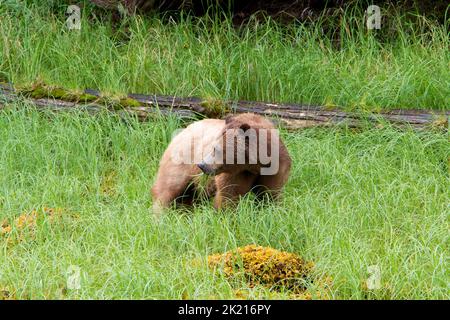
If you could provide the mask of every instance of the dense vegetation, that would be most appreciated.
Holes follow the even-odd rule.
[[[449,106],[450,86],[449,57],[448,52],[449,42],[447,26],[438,24],[421,17],[413,24],[404,16],[392,16],[384,29],[367,31],[362,12],[349,11],[337,21],[339,28],[330,28],[326,17],[311,24],[280,25],[269,19],[265,21],[255,20],[242,27],[235,27],[230,20],[221,16],[197,18],[182,15],[177,21],[135,16],[127,19],[116,27],[112,27],[109,20],[95,14],[88,8],[82,12],[81,30],[68,30],[64,11],[54,11],[42,6],[5,6],[1,7],[2,17],[0,21],[0,74],[14,83],[22,85],[40,80],[50,84],[68,87],[72,89],[97,88],[107,92],[120,93],[134,92],[190,96],[194,95],[224,99],[240,99],[337,105],[349,108],[376,109],[381,108],[426,108],[443,109]]]
[[[200,202],[193,211],[173,210],[157,223],[151,217],[149,191],[161,155],[173,130],[183,125],[174,119],[162,119],[140,124],[132,120],[126,123],[107,116],[96,118],[80,114],[54,115],[27,110],[21,105],[0,114],[0,216],[14,226],[12,233],[0,237],[1,288],[20,298],[235,298],[239,290],[251,297],[289,298],[289,292],[273,295],[264,288],[249,288],[245,281],[229,282],[206,267],[206,256],[249,244],[256,244],[296,253],[315,264],[317,276],[332,277],[329,295],[335,298],[415,298],[448,298],[448,276],[446,260],[448,256],[448,177],[447,159],[450,149],[446,135],[435,133],[400,132],[391,128],[366,130],[359,133],[343,130],[314,129],[284,136],[294,161],[293,172],[281,203],[260,205],[247,196],[236,209],[217,213],[209,202]],[[81,290],[67,290],[67,272],[72,265],[81,268]],[[368,291],[366,281],[371,275],[368,268],[375,264],[381,269],[381,289]],[[39,217],[34,225],[20,228],[13,222],[22,215],[28,216],[36,209]]]
[[[231,280],[207,268],[206,256],[254,244],[294,253],[314,263],[316,277],[329,279],[325,295],[316,293],[325,287],[308,289],[312,298],[399,299],[448,298],[448,211],[449,181],[448,157],[450,150],[447,133],[395,129],[386,125],[381,128],[341,129],[314,129],[282,133],[293,159],[293,172],[280,203],[259,203],[246,196],[235,209],[217,213],[209,202],[201,201],[191,210],[172,210],[159,221],[152,218],[149,191],[162,153],[175,129],[186,125],[173,117],[160,118],[144,123],[103,114],[94,117],[80,112],[57,114],[37,111],[23,103],[15,103],[0,110],[0,298],[233,298],[245,296],[251,298],[294,298],[289,292],[274,293],[263,287],[251,287],[242,279]],[[52,2],[40,2],[7,0],[0,3],[0,77],[21,87],[39,81],[72,89],[96,88],[113,93],[136,92],[219,98],[298,102],[342,106],[349,109],[408,108],[448,109],[450,93],[448,26],[420,16],[412,23],[408,16],[391,15],[385,29],[369,32],[365,27],[362,12],[347,10],[337,21],[339,27],[331,28],[329,17],[320,18],[313,23],[278,24],[271,19],[255,19],[238,28],[228,16],[196,17],[181,15],[175,18],[137,15],[111,25],[108,14],[86,6],[82,12],[81,30],[67,30],[65,8]],[[372,265],[380,270],[380,287],[372,290],[366,287]],[[74,270],[80,271],[81,285],[79,289],[69,288],[67,280]]]

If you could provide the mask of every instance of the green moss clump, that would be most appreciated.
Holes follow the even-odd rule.
[[[17,90],[25,96],[36,99],[50,98],[67,101],[77,101],[77,94],[73,93],[66,89],[58,87],[54,87],[48,86],[40,82],[38,82],[29,88],[25,87]]]
[[[137,107],[141,106],[141,103],[134,99],[129,97],[125,97],[127,98],[121,98],[119,102],[121,106],[125,108],[128,107]]]
[[[338,107],[333,101],[331,97],[327,97],[323,105],[325,110],[334,110]]]
[[[47,90],[43,87],[39,86],[39,87],[34,88],[26,95],[29,95],[31,98],[38,99],[44,98],[48,96],[48,94]]]
[[[121,110],[125,108],[129,108],[138,107],[142,105],[136,100],[128,97],[122,98],[102,96],[97,102],[101,104],[109,107],[114,110]]]
[[[49,88],[48,95],[49,98],[52,98],[60,100],[69,101],[76,101],[77,99],[77,95],[65,89],[61,88]]]
[[[220,117],[224,115],[225,114],[230,112],[230,110],[226,102],[222,100],[213,98],[206,98],[201,102],[201,106],[205,109],[204,112],[206,116],[215,118],[216,117]]]
[[[49,98],[50,97],[52,97],[56,99],[63,99],[67,97],[68,93],[66,90],[59,88],[50,88],[48,91]]]
[[[97,96],[86,93],[84,93],[78,96],[78,101],[80,102],[87,103],[96,101],[98,98]]]
[[[96,103],[104,106],[109,108],[110,109],[115,110],[119,110],[123,109],[123,107],[120,103],[120,99],[116,97],[110,96],[100,96],[96,101]]]

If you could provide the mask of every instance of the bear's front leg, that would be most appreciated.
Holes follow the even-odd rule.
[[[243,196],[250,191],[253,186],[257,176],[249,172],[243,172],[234,174],[230,173],[222,173],[215,177],[216,191],[214,202],[214,207],[218,209],[234,204],[238,201],[241,196]]]
[[[257,178],[255,185],[256,186],[255,190],[258,197],[263,197],[264,195],[268,195],[275,200],[280,198],[281,192],[284,186],[288,180],[291,167],[291,162],[290,158],[286,158],[280,165],[278,172],[274,175],[262,175]]]
[[[155,183],[151,190],[153,201],[153,213],[158,216],[162,214],[164,210],[172,204],[178,197],[182,196],[191,181],[193,176],[196,172],[196,169],[192,166],[175,166],[165,165],[160,168],[157,175]]]

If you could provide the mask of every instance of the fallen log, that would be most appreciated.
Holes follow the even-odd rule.
[[[329,108],[322,106],[291,104],[282,104],[248,101],[210,101],[195,97],[183,98],[179,97],[137,94],[129,94],[127,98],[121,99],[127,103],[121,105],[120,102],[108,101],[98,90],[85,89],[84,94],[94,98],[89,101],[68,101],[50,96],[46,97],[31,97],[16,89],[11,84],[0,84],[0,109],[7,104],[18,101],[26,101],[41,109],[49,109],[55,111],[84,110],[90,113],[95,113],[105,110],[110,110],[120,114],[131,113],[143,121],[156,114],[174,114],[182,118],[219,117],[229,113],[240,113],[251,112],[270,117],[288,129],[296,129],[317,126],[345,125],[351,127],[357,127],[368,123],[381,124],[385,122],[400,126],[410,126],[414,128],[439,127],[448,129],[448,119],[450,115],[450,111],[398,109],[394,110],[385,110],[377,113],[361,112],[346,112],[338,108]]]

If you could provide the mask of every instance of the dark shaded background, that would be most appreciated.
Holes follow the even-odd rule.
[[[232,0],[89,0],[96,5],[111,10],[116,11],[120,4],[130,13],[144,13],[155,10],[163,12],[183,10],[188,11],[196,15],[202,15],[212,8],[217,9],[224,10],[232,15],[235,22],[239,23],[246,20],[253,14],[264,16],[270,16],[279,21],[286,22],[297,20],[303,21],[312,17],[322,14],[333,14],[334,11],[354,7],[367,8],[368,5],[375,4],[381,7],[390,7],[400,11],[407,12],[416,13],[444,22],[446,11],[450,2],[443,0],[407,0],[399,1],[381,0],[377,1],[355,0],[274,0],[270,1],[264,0],[259,0],[255,1],[247,0],[236,1]]]

